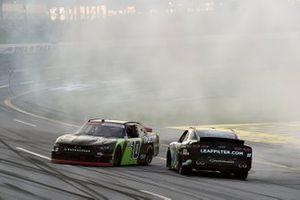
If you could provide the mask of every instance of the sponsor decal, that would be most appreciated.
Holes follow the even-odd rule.
[[[91,150],[76,148],[66,148],[62,149],[65,151],[76,152],[82,152],[87,153],[91,152]]]
[[[152,135],[148,136],[144,136],[143,139],[144,143],[151,143],[156,142],[157,138],[155,135]]]
[[[215,154],[230,155],[242,156],[245,154],[241,151],[233,151],[227,150],[211,149],[200,149],[200,153],[209,154]]]
[[[234,164],[234,161],[226,160],[210,159],[209,162],[216,163],[223,163],[230,164]]]

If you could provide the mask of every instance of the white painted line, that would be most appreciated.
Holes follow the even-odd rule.
[[[155,193],[144,190],[140,190],[140,192],[141,192],[155,196],[160,198],[164,200],[171,200],[171,198],[166,197]]]
[[[14,121],[27,125],[33,127],[37,127],[35,126],[37,125],[33,124],[27,122],[21,121],[23,120],[14,119]]]
[[[27,153],[32,155],[48,160],[52,160],[50,158],[37,153],[30,151],[20,147],[17,147],[15,148],[19,150]]]
[[[159,156],[156,158],[166,161],[166,158],[160,157]]]
[[[28,115],[36,118],[45,120],[50,121],[54,123],[63,124],[61,125],[68,126],[77,128],[81,127],[73,124],[67,123],[60,121],[59,121],[45,117],[31,113],[21,109],[16,106],[12,104],[12,98],[9,98],[4,101],[5,105],[6,105],[10,108],[15,110],[26,115]],[[14,97],[14,98],[22,96],[22,95],[21,95]],[[23,93],[23,95],[25,94],[26,94],[28,93]]]
[[[0,89],[9,87],[8,83],[7,85],[4,85],[0,86]]]
[[[35,83],[32,81],[22,81],[24,82],[19,82],[20,85],[23,85]]]

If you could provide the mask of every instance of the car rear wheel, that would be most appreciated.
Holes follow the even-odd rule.
[[[182,175],[186,175],[190,174],[192,170],[191,169],[191,168],[187,166],[183,166],[182,163],[181,159],[180,161],[179,159],[178,168],[178,173]]]
[[[122,155],[122,151],[119,145],[116,150],[114,155],[113,166],[120,166],[121,162]]]
[[[149,146],[147,150],[147,151],[144,164],[148,166],[149,164],[150,166],[151,161],[152,163],[153,155],[153,150],[151,146]]]
[[[169,169],[171,169],[171,154],[169,150],[168,149],[167,154],[166,167]]]
[[[246,180],[248,176],[248,171],[237,171],[234,173],[236,178],[242,180]]]

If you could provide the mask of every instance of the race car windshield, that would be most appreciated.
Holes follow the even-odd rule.
[[[208,130],[203,130],[199,131],[196,131],[196,133],[198,137],[198,138],[205,137],[212,137],[221,138],[234,139],[238,139],[236,135],[236,134],[233,133],[228,131],[224,131]]]
[[[86,124],[75,133],[77,134],[84,135],[88,135],[104,137],[109,138],[120,138],[124,137],[124,128],[126,128],[122,125],[117,124],[101,123],[88,123]]]

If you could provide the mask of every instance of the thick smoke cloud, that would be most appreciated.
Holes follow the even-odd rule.
[[[283,0],[245,0],[226,5],[212,12],[164,14],[151,15],[139,14],[110,17],[100,20],[91,21],[54,23],[52,33],[56,35],[56,41],[72,43],[71,48],[65,48],[55,53],[43,64],[57,66],[56,72],[44,74],[42,79],[57,77],[62,78],[64,84],[46,92],[52,95],[50,101],[56,103],[55,108],[71,118],[75,116],[81,119],[92,117],[102,117],[144,121],[153,124],[184,124],[277,121],[300,120],[300,95],[297,89],[300,84],[300,59],[298,55],[300,43],[299,20],[299,8]],[[32,68],[30,79],[41,79],[41,74]],[[37,96],[38,103],[49,101],[50,96]],[[45,81],[45,85],[54,86]]]

